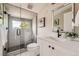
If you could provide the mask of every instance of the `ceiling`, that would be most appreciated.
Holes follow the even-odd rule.
[[[67,3],[10,3],[12,5],[23,8],[30,11],[37,13],[40,13],[40,10],[43,10],[45,7],[50,6],[48,5],[55,7],[52,5],[59,5],[57,6],[59,7],[55,6],[57,9],[65,5],[67,5]],[[32,9],[30,9],[28,8],[29,4],[31,4]]]
[[[16,6],[29,10],[37,13],[41,10],[48,5],[49,5],[49,3],[9,3],[12,5]],[[32,5],[32,9],[29,9],[28,6],[30,4]]]

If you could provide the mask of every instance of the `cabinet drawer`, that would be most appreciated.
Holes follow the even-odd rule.
[[[62,47],[54,43],[49,42],[48,40],[46,47],[47,46],[49,51],[47,51],[49,53],[48,55],[50,55],[50,56],[62,56],[67,54],[67,51]],[[46,42],[45,43],[46,43]],[[49,52],[50,51],[50,52]]]
[[[50,46],[52,45],[47,41],[43,40],[40,40],[40,55],[43,56],[49,56],[53,55],[53,53]]]
[[[40,39],[39,41],[40,49],[40,55],[43,56],[66,56],[75,55],[75,53],[71,50],[70,50],[62,45],[59,44],[61,43],[56,42],[52,42],[44,39]]]
[[[51,47],[51,52],[53,52],[53,56],[66,56],[73,55],[75,54],[71,51],[70,51],[66,48],[65,48],[58,43],[56,43],[52,42],[54,43],[48,42],[52,45],[50,46],[55,48],[53,50]]]

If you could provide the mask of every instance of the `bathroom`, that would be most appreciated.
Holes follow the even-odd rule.
[[[78,38],[79,33],[79,29],[78,25],[79,26],[78,22],[79,16],[78,17],[79,13],[79,3],[0,3],[0,16],[1,20],[0,21],[0,38],[1,36],[0,41],[1,45],[0,47],[1,51],[0,49],[0,55],[3,56],[72,56],[77,55],[79,56],[78,49],[79,51],[79,41],[78,43],[79,37]]]

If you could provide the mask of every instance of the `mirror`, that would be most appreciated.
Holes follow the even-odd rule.
[[[76,32],[79,36],[79,3],[74,3],[74,9],[75,9],[74,13],[75,17],[74,15],[75,19],[75,27],[74,25],[75,29],[75,34]]]
[[[53,24],[52,22],[53,27],[53,31],[57,31],[58,28],[62,29],[61,30],[61,31],[66,32],[70,32],[74,31],[74,26],[73,13],[73,7],[72,9],[73,5],[69,3],[70,4],[64,4],[58,8],[54,9],[53,12],[53,22],[52,20]]]

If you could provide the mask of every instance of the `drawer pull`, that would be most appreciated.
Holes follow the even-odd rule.
[[[53,50],[56,48],[52,47]]]
[[[51,45],[47,46],[50,48],[51,48]]]

